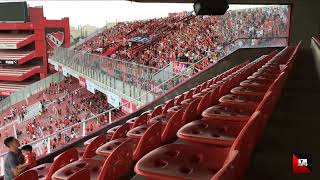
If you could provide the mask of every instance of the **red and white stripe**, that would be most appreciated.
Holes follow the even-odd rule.
[[[34,67],[18,68],[1,68],[0,71],[0,76],[20,76],[36,68],[40,68],[40,66],[36,66]]]
[[[0,91],[16,91],[29,85],[28,83],[18,83],[4,82],[0,82]]]
[[[4,50],[6,51],[1,50],[0,53],[0,60],[6,60],[17,61],[27,56],[33,52],[34,51],[20,51]]]
[[[33,35],[27,34],[0,34],[0,44],[17,44],[27,39]]]

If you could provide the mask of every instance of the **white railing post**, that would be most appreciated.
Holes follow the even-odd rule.
[[[86,124],[85,126],[86,122],[83,122],[82,129],[82,136],[84,137],[86,134]]]
[[[48,154],[51,153],[51,148],[50,137],[48,137],[47,142],[47,152]]]
[[[111,109],[109,112],[109,124],[112,123],[112,118]]]
[[[17,138],[17,135],[16,126],[17,125],[13,124],[13,129],[14,137]]]

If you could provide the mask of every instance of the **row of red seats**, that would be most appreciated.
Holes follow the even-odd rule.
[[[291,69],[293,60],[297,50],[292,48],[286,48],[281,52],[270,60],[264,56],[261,61],[255,62],[238,71],[232,75],[222,80],[218,93],[221,98],[217,98],[221,102],[217,105],[214,101],[210,101],[207,108],[202,112],[202,119],[193,121],[181,127],[176,135],[184,141],[163,146],[149,153],[137,162],[135,169],[136,173],[149,179],[168,179],[172,180],[181,179],[210,179],[219,180],[226,179],[230,180],[235,179],[240,179],[243,177],[251,155],[257,142],[263,131],[277,98],[278,98],[289,71]],[[237,94],[233,94],[231,90],[235,90],[237,85],[244,90]],[[257,96],[244,94],[240,94],[244,92],[250,93],[256,92],[256,88],[260,92]],[[266,78],[265,75],[273,74],[274,78]],[[218,97],[215,93],[214,97]]]
[[[266,124],[267,116],[271,113],[274,101],[269,100],[277,97],[292,65],[293,55],[296,51],[288,47],[276,55],[272,53],[248,64],[242,64],[206,82],[175,98],[168,101],[163,105],[157,106],[151,111],[146,112],[135,118],[128,120],[125,124],[109,129],[107,133],[91,139],[86,142],[83,154],[80,159],[78,150],[73,148],[68,150],[56,157],[52,164],[43,164],[24,173],[20,177],[27,175],[29,180],[34,175],[34,179],[43,178],[48,180],[55,179],[118,179],[128,174],[136,162],[135,169],[136,173],[149,179],[211,179],[236,179],[242,176],[251,153]],[[105,157],[105,161],[93,159],[97,155]],[[176,134],[180,138],[175,144],[168,144],[176,141]],[[221,104],[216,105],[220,100]]]

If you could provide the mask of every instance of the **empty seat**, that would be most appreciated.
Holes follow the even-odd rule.
[[[162,123],[158,122],[148,128],[141,138],[138,142],[135,142],[131,140],[134,144],[134,149],[133,158],[135,161],[139,159],[148,152],[160,146],[161,144],[161,124]],[[130,140],[130,138],[120,138],[111,141],[99,147],[96,151],[96,153],[102,156],[108,157],[117,147],[128,140]]]
[[[202,115],[204,118],[205,119],[210,120],[229,121],[240,122],[247,121],[253,113],[255,109],[255,108],[248,106],[236,106],[224,105],[220,104],[211,107],[203,111]]]
[[[135,167],[135,172],[139,175],[146,177],[148,179],[161,180],[165,179],[167,180],[188,179],[192,180],[199,179],[203,180],[210,179],[222,168],[225,161],[229,152],[229,148],[216,147],[212,146],[211,147],[199,145],[195,146],[190,144],[169,144],[160,147],[152,151],[140,159],[137,163]]]
[[[13,179],[16,180],[38,180],[39,178],[38,179],[38,175],[37,171],[33,170],[28,170],[24,172],[18,176]]]
[[[64,180],[68,179],[73,176],[79,177],[78,173],[83,173],[87,177],[80,178],[84,180],[95,179],[102,180],[107,179],[114,180],[126,175],[129,172],[132,165],[132,157],[133,147],[131,142],[128,141],[123,143],[113,151],[110,155],[104,162],[99,160],[91,159],[81,159],[77,161],[71,163],[64,167],[59,169],[58,171],[54,173],[53,178],[55,180]],[[83,169],[88,169],[90,176],[88,179],[88,173],[80,171]]]
[[[261,96],[249,96],[241,95],[227,94],[219,99],[219,102],[221,102],[221,104],[229,105],[242,106],[251,106],[255,108],[256,108],[261,101],[263,97]]]
[[[198,120],[189,123],[185,125],[179,130],[177,134],[179,138],[180,138],[187,141],[194,142],[202,143],[213,144],[221,146],[228,147],[232,146],[233,143],[239,133],[242,129],[244,125],[244,122],[243,124],[239,124],[231,122],[212,121],[208,120]]]
[[[62,153],[54,159],[53,163],[51,164],[44,164],[37,166],[31,169],[37,171],[38,175],[39,178],[42,179],[50,180],[52,179],[52,175],[59,169],[79,159],[79,156],[77,151],[75,148],[71,148]]]
[[[95,152],[97,148],[101,146],[101,145],[106,143],[107,140],[105,135],[100,135],[96,137],[90,144],[86,146],[83,154],[82,158],[91,158],[95,156],[96,154]]]

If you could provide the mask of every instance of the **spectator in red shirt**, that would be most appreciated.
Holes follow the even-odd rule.
[[[24,154],[25,162],[28,166],[28,168],[31,168],[36,166],[37,164],[36,159],[36,155],[32,150],[32,146],[30,145],[26,145],[21,148],[21,149],[23,156]]]

